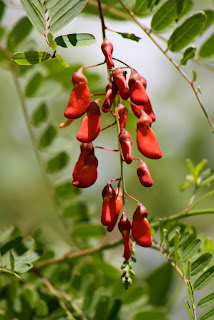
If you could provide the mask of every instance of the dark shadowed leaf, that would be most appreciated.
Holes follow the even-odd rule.
[[[82,238],[96,238],[103,237],[105,233],[105,229],[101,225],[85,224],[81,223],[83,224],[79,224],[73,227],[72,231],[72,235],[75,237]]]
[[[48,316],[48,314],[49,312],[47,303],[43,300],[40,300],[37,304],[36,306],[35,313],[36,316],[39,317],[44,318],[42,317]]]
[[[64,217],[69,218],[75,221],[87,221],[88,219],[88,208],[84,202],[79,202],[75,204],[72,204],[68,206],[63,209],[63,213]]]
[[[32,31],[33,27],[30,21],[27,17],[24,17],[18,21],[13,28],[10,33],[8,37],[7,44],[8,49],[12,52],[13,52],[18,45],[25,40],[30,33]]]
[[[43,81],[43,77],[41,73],[37,73],[35,74],[34,74],[32,78],[29,81],[25,89],[25,93],[26,97],[34,97],[36,93],[41,85]]]
[[[68,181],[67,182],[63,182],[63,183],[56,186],[55,188],[56,196],[60,198],[62,200],[70,199],[74,196],[79,194],[80,192],[80,191],[77,187],[73,186],[72,182]]]
[[[49,146],[53,141],[56,138],[57,134],[57,129],[54,125],[50,124],[45,130],[42,134],[39,140],[39,143],[41,148],[45,148]]]
[[[146,320],[169,320],[167,314],[162,311],[154,311],[150,310],[152,311],[147,311],[141,312],[137,314],[134,316],[134,320],[143,320],[141,319]]]
[[[192,46],[190,47],[188,47],[185,51],[181,60],[180,61],[181,65],[186,65],[187,61],[194,58],[195,56],[196,48]]]
[[[199,320],[214,320],[214,308],[212,309],[206,313],[202,316],[201,316]]]
[[[113,301],[110,308],[109,314],[107,320],[114,320],[119,318],[117,316],[122,304],[121,300],[117,299],[113,300]]]
[[[170,37],[168,41],[168,49],[174,52],[180,51],[182,49],[195,39],[195,38],[206,24],[206,16],[204,12],[203,11],[199,11],[187,19],[177,28],[174,31]]]
[[[55,40],[57,44],[58,45],[65,48],[71,47],[75,47],[88,46],[94,44],[96,41],[95,37],[91,34],[85,33],[75,33],[73,34],[69,34],[60,36],[56,38],[55,39]]]
[[[197,306],[198,307],[206,307],[214,304],[214,292],[204,297],[198,301]]]
[[[29,19],[38,32],[42,34],[42,35],[45,34],[45,21],[39,10],[33,3],[33,1],[25,0],[21,0],[22,5]]]
[[[49,173],[53,174],[58,172],[65,168],[68,164],[70,159],[67,153],[66,152],[62,152],[60,153],[51,159],[47,162],[47,169],[48,173]]]
[[[49,59],[51,56],[49,53],[41,51],[40,52],[36,51],[30,51],[28,52],[22,52],[14,54],[12,58],[13,62],[14,62],[19,65],[31,65],[41,63]]]
[[[0,1],[0,22],[4,14],[5,10],[5,3],[2,1]]]
[[[135,9],[134,13],[137,15],[141,15],[147,11],[152,9],[155,4],[159,2],[160,1],[154,0],[136,0],[135,5]]]
[[[9,238],[14,230],[14,228],[15,227],[11,226],[10,227],[2,231],[1,230],[0,237],[0,246]]]
[[[99,300],[96,307],[95,314],[93,318],[93,320],[107,320],[108,310],[109,312],[110,298],[108,296],[104,295],[102,295]]]
[[[185,262],[190,258],[194,256],[200,248],[201,244],[201,240],[199,239],[194,240],[185,250],[184,250],[182,254],[182,258],[183,262]]]
[[[214,56],[214,32],[203,44],[200,48],[199,51],[199,56],[203,58],[213,58]]]
[[[38,127],[40,126],[47,120],[49,112],[47,105],[45,102],[42,102],[40,105],[35,108],[31,116],[31,123],[34,125],[32,126]]]
[[[206,252],[204,253],[195,260],[191,265],[191,276],[195,275],[201,271],[208,265],[212,258],[212,253],[210,252]]]
[[[117,32],[117,34],[121,35],[123,38],[131,40],[138,42],[142,39],[141,38],[132,33],[125,33]]]
[[[195,281],[193,286],[194,290],[199,290],[206,286],[209,281],[214,277],[214,265],[212,266],[208,269]]]

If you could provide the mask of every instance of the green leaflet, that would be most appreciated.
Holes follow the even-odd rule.
[[[205,252],[205,253],[199,256],[191,265],[191,276],[195,275],[201,271],[208,265],[212,258],[212,253],[210,252]]]
[[[38,127],[46,121],[48,117],[49,111],[47,106],[45,102],[42,102],[39,106],[35,108],[31,116],[31,123],[34,125],[32,126]]]
[[[204,315],[200,317],[200,320],[213,320],[214,318],[214,308],[212,309],[206,313]]]
[[[25,52],[15,53],[12,58],[12,61],[19,65],[31,65],[41,63],[49,59],[51,56],[49,53],[41,51],[40,52],[36,51],[28,51],[30,52]]]
[[[57,129],[54,125],[50,124],[45,130],[42,134],[39,140],[39,143],[41,148],[45,148],[47,147],[53,142],[57,135]]]
[[[88,46],[94,44],[96,41],[95,37],[91,34],[83,33],[76,34],[78,33],[73,33],[75,34],[69,34],[60,36],[56,38],[55,39],[55,40],[57,44],[58,45],[65,48],[72,47]]]
[[[168,41],[168,49],[172,51],[173,52],[177,52],[186,47],[189,43],[195,39],[195,38],[200,32],[205,25],[206,23],[206,16],[204,12],[203,11],[199,11],[187,19],[177,28],[174,31],[170,37]]]
[[[207,58],[213,58],[214,56],[214,32],[203,44],[200,48],[199,51],[199,56],[206,59]]]
[[[198,301],[197,306],[198,307],[203,308],[201,307],[206,307],[214,304],[214,292],[204,297]]]
[[[182,254],[182,258],[183,262],[185,262],[190,258],[197,252],[201,245],[201,240],[199,239],[194,240],[187,248],[186,248]]]
[[[62,152],[57,155],[49,160],[48,159],[47,165],[47,169],[48,173],[53,174],[58,172],[65,168],[68,164],[70,159],[67,153],[66,152]]]
[[[7,44],[8,49],[12,52],[13,52],[18,45],[25,40],[30,33],[32,31],[33,27],[30,21],[27,17],[24,17],[18,21],[13,28],[10,33],[8,37]]]
[[[193,286],[194,290],[199,290],[206,286],[209,281],[214,277],[214,265],[212,266],[203,273],[195,282]]]
[[[79,194],[80,192],[80,190],[73,185],[72,182],[68,181],[66,181],[59,184],[55,187],[56,196],[61,200],[71,199],[74,196]]]
[[[21,0],[22,5],[29,19],[38,32],[43,35],[45,34],[45,24],[43,19],[41,19],[41,17],[37,9],[36,11],[35,6],[31,1],[27,0]]]
[[[185,51],[181,60],[180,59],[180,63],[183,65],[186,65],[187,61],[194,58],[195,56],[196,48],[192,46],[191,46],[189,47],[188,47]]]

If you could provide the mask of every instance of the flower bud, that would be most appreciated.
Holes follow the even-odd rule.
[[[77,134],[77,139],[82,142],[87,143],[92,141],[96,139],[96,138],[100,132],[101,128],[101,122],[100,115],[101,113],[97,101],[94,101],[89,104],[89,106],[87,110],[87,114],[82,121],[80,128]]]
[[[127,118],[128,110],[123,104],[119,103],[117,106],[117,108],[116,108],[118,113],[119,119],[120,129],[121,131],[123,127],[124,129],[126,124]]]
[[[127,164],[130,164],[132,161],[133,160],[132,155],[132,137],[130,133],[126,130],[123,128],[120,133],[119,138],[119,139],[121,146],[124,159]]]
[[[128,261],[131,255],[131,247],[130,236],[131,224],[126,215],[123,212],[123,214],[118,225],[119,230],[121,233],[123,238],[124,244],[124,258]]]
[[[113,46],[111,42],[107,39],[105,38],[101,46],[102,51],[106,59],[106,61],[108,69],[110,69],[114,67],[114,63],[112,59]]]
[[[115,212],[113,216],[112,222],[107,226],[107,231],[110,232],[113,230],[117,222],[119,215],[123,202],[123,193],[121,188],[120,186],[115,189],[116,198],[115,203]]]
[[[133,70],[132,69],[131,74],[129,80],[129,92],[131,101],[138,105],[144,105],[148,103],[148,97],[145,91],[145,82],[143,78],[137,73]]]
[[[79,85],[84,83],[85,84],[89,83],[87,82],[87,78],[84,76],[83,71],[83,67],[82,67],[72,75],[72,82],[74,86]]]
[[[102,192],[103,201],[102,208],[101,223],[105,226],[107,226],[111,224],[112,223],[116,208],[116,204],[115,199],[116,201],[116,195],[114,190],[110,183],[108,183],[104,188]]]
[[[144,186],[147,187],[151,187],[153,185],[153,181],[150,174],[149,169],[147,164],[141,160],[139,160],[139,164],[137,170],[137,174],[139,178],[140,183]]]
[[[150,247],[152,244],[152,242],[150,230],[150,226],[148,220],[146,219],[148,212],[147,214],[147,209],[141,204],[139,204],[135,212],[134,211],[132,226],[132,236],[136,243],[143,247]]]
[[[113,78],[118,88],[119,93],[121,97],[123,100],[127,100],[129,97],[129,90],[126,83],[126,72],[119,68],[117,68],[112,72],[113,74]]]
[[[105,113],[109,111],[112,105],[117,94],[118,89],[115,83],[113,82],[109,83],[106,87],[106,96],[102,107],[102,111]]]

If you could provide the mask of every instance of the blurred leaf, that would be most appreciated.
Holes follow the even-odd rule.
[[[191,266],[191,276],[195,275],[204,269],[210,262],[212,258],[212,253],[210,252],[205,252],[194,261]]]
[[[50,124],[45,130],[42,134],[39,140],[39,143],[41,148],[45,148],[47,147],[53,142],[57,135],[57,129],[54,125]]]
[[[191,320],[194,320],[190,307],[189,303],[186,299],[185,301],[185,304],[189,315]]]
[[[41,300],[37,303],[36,307],[35,314],[37,317],[44,317],[48,315],[49,311],[48,312],[48,307],[47,303],[43,300]]]
[[[174,252],[175,260],[175,264],[177,264],[178,260],[178,256],[179,242],[179,230],[176,230],[176,232],[174,240]]]
[[[201,316],[199,320],[214,320],[214,308],[212,309],[206,313],[202,316]]]
[[[185,190],[190,184],[190,182],[188,181],[186,182],[179,187],[179,189],[181,192]]]
[[[0,21],[1,21],[5,11],[5,7],[6,7],[4,2],[2,1],[0,1]]]
[[[191,47],[188,47],[185,51],[181,60],[180,61],[181,65],[186,65],[187,61],[194,58],[195,56],[196,48],[193,46],[189,46]]]
[[[46,123],[47,117],[48,119],[49,111],[47,105],[45,102],[41,102],[34,110],[31,116],[31,123],[32,123],[34,127],[40,127],[45,121]]]
[[[137,15],[141,15],[150,9],[152,9],[155,4],[159,2],[160,1],[152,0],[136,0],[135,5],[135,9],[134,13]]]
[[[64,0],[60,0],[62,1],[58,1],[55,5],[51,7],[49,17],[51,18],[50,21],[50,31],[51,33],[55,33],[59,31],[74,19],[84,8],[87,2],[87,0],[69,0],[71,1]]]
[[[214,247],[211,239],[207,237],[206,238],[204,242],[203,252],[208,252],[206,251],[214,252]]]
[[[184,250],[182,254],[182,258],[183,262],[185,262],[190,258],[194,256],[200,248],[201,244],[201,240],[199,239],[194,240],[185,250]]]
[[[191,81],[195,82],[197,79],[197,73],[194,69],[193,72],[193,80]]]
[[[66,152],[62,152],[57,155],[49,160],[48,161],[46,167],[47,165],[47,169],[48,173],[53,174],[58,172],[65,168],[68,164],[70,159],[67,153]]]
[[[97,304],[95,312],[95,317],[94,315],[93,320],[107,320],[108,310],[109,312],[109,306],[110,300],[108,296],[104,295],[102,296],[101,296]]]
[[[202,308],[203,307],[207,307],[214,304],[214,292],[204,297],[198,301],[197,306],[198,307]]]
[[[122,304],[121,301],[122,300],[116,299],[115,300],[114,299],[110,308],[109,314],[107,320],[114,320],[118,319],[117,316],[121,307]]]
[[[0,62],[2,62],[9,61],[9,59],[5,52],[0,48]]]
[[[206,16],[204,12],[203,11],[199,11],[187,19],[177,28],[174,31],[170,37],[168,41],[168,49],[172,51],[173,52],[177,52],[179,51],[189,44],[199,33],[206,23]]]
[[[141,319],[146,320],[169,320],[168,316],[167,315],[167,314],[162,311],[154,311],[150,310],[152,311],[147,311],[141,312],[137,314],[135,314],[134,319],[135,320],[143,320]]]
[[[46,78],[43,83],[43,85],[39,87],[37,92],[35,94],[36,97],[40,97],[45,98],[55,97],[59,95],[63,89],[61,84],[56,81],[50,80],[47,78]]]
[[[67,218],[70,218],[75,221],[88,221],[88,208],[84,202],[79,202],[75,204],[72,204],[68,206],[63,209],[63,216]]]
[[[69,68],[69,64],[65,61],[64,60],[60,55],[56,54],[56,58],[58,62],[59,61],[63,66],[67,68],[68,66]]]
[[[208,269],[195,281],[193,286],[194,290],[199,290],[206,286],[209,281],[214,277],[214,265],[212,266]]]
[[[43,81],[43,77],[41,73],[37,72],[37,73],[33,75],[31,79],[29,81],[25,89],[25,93],[26,97],[34,97],[36,93],[41,85]]]
[[[45,33],[45,22],[43,18],[41,16],[38,9],[35,6],[32,2],[33,1],[25,0],[21,0],[22,5],[24,9],[25,10],[28,17],[33,25],[40,34],[44,35]]]
[[[186,159],[186,162],[191,173],[194,180],[194,183],[197,184],[197,180],[198,176],[197,175],[193,164],[191,160],[190,159]]]
[[[200,34],[204,33],[214,22],[214,10],[210,9],[206,9],[208,10],[204,10],[205,13],[207,17],[207,21],[205,26],[202,30]]]
[[[11,250],[10,251],[10,269],[13,273],[15,270],[15,260]]]
[[[199,51],[199,56],[203,58],[210,58],[214,56],[214,44],[213,46],[214,40],[214,32],[203,44],[200,48]]]
[[[207,185],[208,185],[212,182],[214,181],[214,175],[213,173],[210,177],[202,181],[200,185],[202,186]]]
[[[24,239],[20,236],[16,236],[18,237],[15,237],[12,239],[8,241],[4,244],[2,246],[0,249],[1,254],[2,256],[6,253],[10,251],[12,249],[19,245],[19,243]]]
[[[84,287],[82,296],[83,296],[82,310],[87,312],[92,303],[94,296],[94,295],[96,288],[96,280],[94,278],[87,276],[87,277],[83,283]]]
[[[57,48],[57,44],[55,40],[54,39],[53,35],[50,33],[48,33],[47,37],[48,39],[49,45],[55,52]]]
[[[0,41],[1,41],[5,34],[6,33],[6,29],[4,27],[0,26]]]
[[[12,226],[8,227],[10,228],[4,229],[4,230],[0,232],[0,247],[7,239],[8,241],[8,239],[11,235],[14,230],[14,227]]]
[[[25,52],[15,53],[12,57],[12,61],[19,65],[31,65],[41,63],[49,59],[51,56],[49,53],[41,51],[40,52],[36,51],[27,51],[29,52]]]
[[[77,47],[88,46],[94,44],[96,41],[95,37],[91,34],[85,33],[76,33],[72,34],[69,34],[60,36],[54,39],[59,46],[66,48],[73,47]]]
[[[72,231],[72,233],[73,237],[82,238],[96,238],[103,237],[105,233],[105,229],[101,225],[97,224],[98,225],[92,224],[84,224],[83,223],[73,226]]]
[[[205,159],[203,159],[200,163],[199,162],[195,168],[196,176],[198,177],[206,164],[207,164],[207,160]]]
[[[162,306],[166,304],[167,302],[167,298],[169,290],[171,285],[172,277],[172,270],[173,270],[170,264],[168,263],[164,263],[163,265],[158,268],[155,269],[149,276],[146,281],[149,283],[149,289],[150,303],[153,305],[158,306]]]
[[[14,52],[15,48],[22,42],[25,40],[30,33],[32,31],[33,27],[30,21],[27,17],[24,17],[20,19],[15,25],[8,36],[7,43],[7,48],[12,52]]]
[[[124,291],[124,288],[120,295],[118,295],[118,298],[120,298],[123,304],[127,305],[131,304],[135,302],[144,296],[146,296],[146,293],[145,286],[140,286],[132,285],[134,286],[130,286],[128,290]],[[121,287],[121,284],[120,285]]]
[[[61,200],[66,199],[70,199],[74,196],[79,194],[80,192],[80,191],[77,187],[73,186],[72,182],[68,181],[66,182],[64,182],[56,186],[55,190],[56,192],[56,196],[60,198]]]
[[[123,38],[131,40],[138,42],[142,39],[141,38],[132,33],[127,33],[115,32],[118,34],[122,36]]]

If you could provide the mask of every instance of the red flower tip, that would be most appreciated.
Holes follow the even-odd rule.
[[[82,83],[87,84],[87,79],[84,75],[83,72],[83,68],[82,66],[79,70],[72,75],[72,82],[74,86],[78,85]]]
[[[120,130],[124,128],[125,128],[126,123],[127,119],[128,110],[123,104],[119,103],[117,106],[117,111],[119,116]]]
[[[138,124],[137,127],[137,145],[140,152],[146,157],[152,159],[158,159],[162,157],[162,153],[158,144],[157,139],[154,132],[153,131],[147,124],[141,125],[143,124]]]
[[[144,78],[138,73],[132,69],[131,72],[131,74],[129,80],[129,86],[136,82],[136,81],[140,81],[143,85],[146,90],[147,84],[147,82],[145,78]]]
[[[77,139],[80,141],[85,143],[90,142],[96,139],[96,138],[100,132],[101,128],[100,109],[96,101],[94,101],[89,104],[89,106],[87,110],[87,114],[82,121],[80,128],[77,134]]]
[[[145,91],[146,83],[145,79],[137,73],[136,72],[132,70],[129,80],[129,90],[131,101],[138,105],[144,105],[148,103],[148,97]]]
[[[125,216],[124,212],[118,224],[119,231],[121,232],[123,238],[124,244],[124,258],[128,261],[131,255],[131,247],[130,236],[131,224],[126,215]]]
[[[143,110],[145,112],[151,117],[152,121],[155,121],[156,119],[155,115],[152,108],[150,100],[148,98],[148,102],[144,105],[136,105],[132,103],[131,102],[131,107],[133,112],[135,116],[139,118],[141,115],[141,110]]]
[[[112,105],[117,94],[118,89],[115,83],[113,82],[109,83],[106,87],[106,96],[102,107],[102,111],[105,113],[109,111]]]
[[[117,222],[119,215],[123,202],[123,193],[121,188],[120,186],[115,189],[116,198],[115,202],[116,206],[115,207],[115,211],[112,221],[107,227],[107,231],[110,232],[113,230]]]
[[[105,56],[108,69],[110,69],[114,67],[114,63],[112,59],[113,46],[111,42],[107,39],[105,38],[102,44],[101,43],[101,48],[104,55]]]
[[[138,219],[142,219],[147,218],[148,214],[147,208],[140,203],[138,203],[137,209],[135,211],[133,215],[133,221],[137,220]]]
[[[137,244],[143,247],[150,247],[152,244],[152,242],[150,230],[150,226],[148,220],[145,218],[141,218],[143,219],[139,219],[133,220],[132,225],[132,234],[133,238]]]
[[[133,160],[132,155],[132,137],[130,133],[126,130],[123,128],[120,133],[119,138],[119,139],[121,146],[124,159],[127,164],[130,164],[132,161]]]
[[[107,226],[111,224],[115,215],[116,208],[116,204],[115,199],[116,201],[116,195],[114,190],[110,183],[108,183],[104,188],[102,192],[103,201],[102,208],[101,223],[105,226]]]
[[[139,178],[140,183],[144,186],[147,187],[151,187],[153,185],[153,181],[150,174],[149,169],[147,164],[141,160],[139,160],[139,164],[137,170],[137,174]]]
[[[112,72],[113,74],[113,78],[118,88],[118,90],[120,95],[123,100],[127,100],[129,97],[129,90],[126,83],[126,72],[119,68],[117,68]]]

